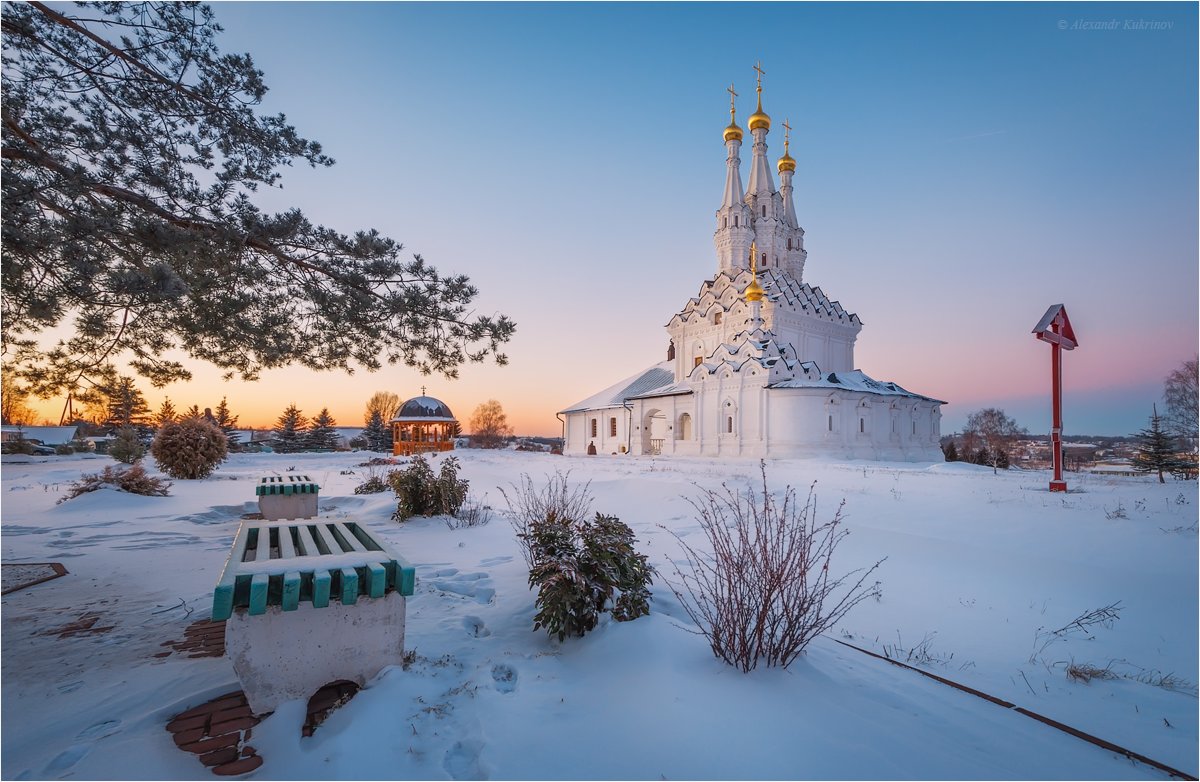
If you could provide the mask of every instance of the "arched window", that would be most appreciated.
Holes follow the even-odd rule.
[[[734,215],[734,228],[739,227],[738,215]]]
[[[722,221],[722,228],[726,228],[727,226],[728,218],[723,216]]]
[[[717,312],[714,317],[714,325],[721,325],[723,318],[723,312]]]
[[[676,435],[677,439],[682,440],[690,440],[692,436],[691,432],[692,426],[692,420],[690,414],[685,412],[680,415]]]
[[[617,437],[617,417],[611,417],[609,424],[609,437]]]
[[[915,435],[917,434],[917,424],[916,420],[912,420],[912,434]]]
[[[727,420],[727,433],[733,434],[733,428],[733,417],[728,415]]]
[[[859,433],[865,433],[865,419],[860,416],[859,423]],[[614,420],[615,423],[615,419]]]
[[[829,414],[828,418],[827,427],[829,432],[833,432],[833,416]]]
[[[597,436],[598,430],[598,424],[597,419],[592,418],[590,422],[590,436],[594,438]]]
[[[764,252],[761,257],[761,262],[764,267],[767,265],[767,254]]]
[[[790,237],[787,241],[787,249],[790,250],[792,249],[792,240]]]
[[[761,211],[762,217],[766,217],[766,206],[764,203],[761,208]]]

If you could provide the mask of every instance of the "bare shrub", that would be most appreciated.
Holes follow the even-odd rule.
[[[1116,507],[1111,511],[1105,508],[1105,516],[1107,520],[1124,519],[1128,518],[1127,512],[1120,501],[1119,499]]]
[[[1074,636],[1081,635],[1090,640],[1095,636],[1090,635],[1095,627],[1110,628],[1120,617],[1121,606],[1119,601],[1097,609],[1086,611],[1062,627],[1052,630],[1039,627],[1035,634],[1034,650],[1030,657],[1030,662],[1036,662],[1043,654],[1047,648],[1056,642]]]
[[[570,472],[564,473],[556,471],[553,476],[548,476],[545,485],[540,488],[536,487],[528,474],[522,474],[520,482],[511,484],[512,496],[502,488],[499,489],[508,507],[510,522],[514,529],[527,566],[532,569],[534,565],[534,557],[531,551],[530,526],[543,522],[554,523],[559,521],[573,525],[581,524],[587,519],[591,511],[592,499],[589,482],[572,487],[569,483]]]
[[[356,495],[379,493],[389,490],[389,486],[387,476],[372,466],[367,469],[367,478],[363,483],[355,487],[353,491]]]
[[[106,466],[101,473],[81,475],[80,479],[67,487],[66,494],[55,504],[60,504],[83,494],[95,491],[108,486],[130,493],[147,496],[168,496],[171,482],[147,474],[143,466],[139,463],[127,468]]]
[[[468,496],[456,514],[446,517],[446,523],[450,530],[471,527],[485,526],[492,520],[492,508],[486,504],[486,494],[482,500],[472,496]]]
[[[176,479],[199,479],[208,477],[228,455],[228,439],[224,431],[216,424],[204,418],[185,418],[179,421],[163,423],[151,444],[150,451],[161,470]]]
[[[883,654],[887,659],[905,663],[909,665],[947,665],[952,662],[954,654],[946,655],[932,651],[932,643],[937,631],[925,633],[921,641],[909,648],[904,647],[899,631],[897,631],[897,642],[893,644],[883,644],[882,649]]]
[[[670,529],[686,556],[685,563],[673,563],[679,583],[671,588],[718,658],[749,673],[762,661],[767,667],[788,667],[816,636],[830,629],[859,602],[881,594],[879,582],[866,582],[882,562],[835,577],[830,568],[834,550],[849,532],[842,527],[841,504],[831,520],[817,522],[814,483],[803,506],[798,504],[795,489],[787,485],[780,501],[770,494],[764,462],[760,462],[763,489],[736,492],[723,485],[721,491],[705,490],[699,500],[688,500],[713,551],[701,553]]]
[[[1110,680],[1118,678],[1116,673],[1111,670],[1111,663],[1103,669],[1089,663],[1077,663],[1073,660],[1066,666],[1066,675],[1069,680],[1086,683],[1094,679],[1105,680]]]

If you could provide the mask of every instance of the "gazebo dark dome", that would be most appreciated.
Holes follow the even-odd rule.
[[[403,404],[393,420],[397,421],[406,420],[456,420],[453,414],[445,403],[435,398],[423,395],[410,399]]]

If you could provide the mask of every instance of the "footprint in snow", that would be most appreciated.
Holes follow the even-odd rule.
[[[474,637],[485,637],[491,634],[490,630],[486,626],[481,618],[474,616],[466,616],[463,620],[463,625],[467,632]]]
[[[42,773],[41,777],[59,778],[86,756],[90,749],[90,745],[76,744],[69,747],[58,755],[47,765]]]
[[[456,742],[447,752],[443,761],[443,767],[453,780],[475,780],[486,779],[479,764],[479,757],[483,747],[482,742],[476,738]]]
[[[94,740],[106,737],[112,735],[120,730],[121,720],[107,720],[91,726],[78,733],[76,738],[80,740],[86,740],[90,739]]]
[[[497,691],[504,693],[510,693],[515,690],[518,678],[516,669],[509,665],[501,663],[493,666],[492,675]]]

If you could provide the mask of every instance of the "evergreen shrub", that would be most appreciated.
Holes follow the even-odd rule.
[[[116,436],[108,449],[108,454],[118,461],[127,464],[133,464],[145,456],[146,449],[139,437],[137,429],[132,426],[123,426],[117,432]]]
[[[392,470],[388,476],[388,484],[397,495],[397,509],[393,515],[394,520],[402,522],[414,516],[457,515],[467,497],[469,481],[458,478],[459,462],[455,457],[448,457],[443,462],[439,473],[435,474],[426,459],[419,455],[414,455],[410,463],[404,470]]]
[[[177,479],[196,479],[208,477],[227,456],[228,442],[225,432],[214,423],[202,418],[190,418],[168,423],[162,426],[151,445],[151,452],[162,471]]]
[[[535,487],[529,476],[513,486],[513,497],[504,492],[518,540],[529,565],[529,585],[537,590],[534,630],[543,629],[563,642],[567,636],[582,636],[596,627],[602,614],[608,610],[616,621],[627,621],[648,614],[653,570],[645,557],[634,549],[636,539],[631,528],[614,516],[597,513],[588,521],[591,502],[588,486],[570,488],[566,474],[556,473],[541,490]]]

